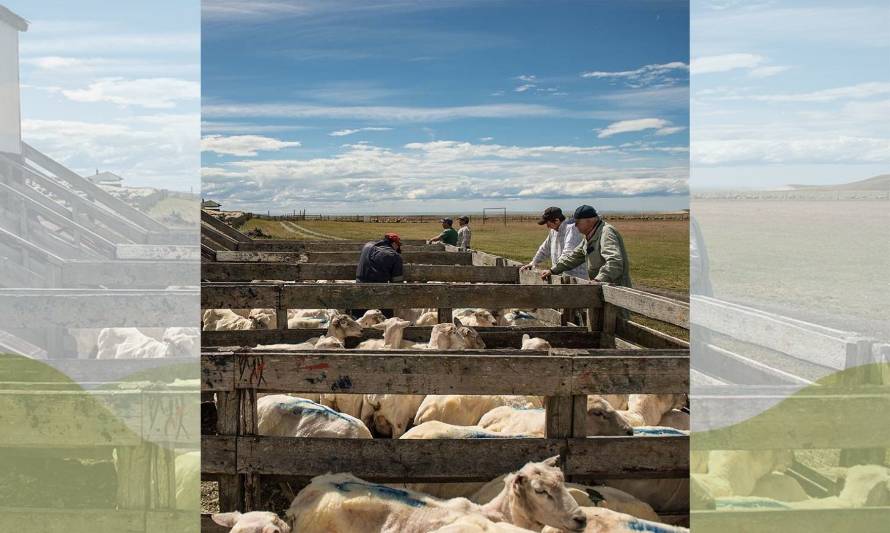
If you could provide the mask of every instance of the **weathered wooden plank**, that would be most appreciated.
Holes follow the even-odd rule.
[[[206,262],[201,265],[201,279],[212,282],[243,282],[257,280],[283,280],[292,281],[315,280],[355,280],[356,264],[273,263],[253,262]],[[483,267],[448,265],[430,265],[408,264],[404,266],[404,277],[406,282],[418,282],[435,281],[473,283],[516,283],[518,270],[514,267]]]
[[[421,440],[289,438],[262,437],[237,437],[237,464],[214,462],[205,466],[218,470],[266,475],[312,476],[327,472],[351,472],[364,479],[382,481],[463,481],[486,480],[517,469],[529,461],[539,461],[562,453],[566,453],[565,474],[575,478],[629,478],[686,477],[688,473],[688,437],[600,437],[580,439],[443,439]],[[231,449],[233,437],[213,437],[214,449]]]
[[[200,437],[200,391],[196,388],[192,391],[145,391],[142,396],[142,435],[145,440],[155,443],[174,443],[189,446],[198,444]]]
[[[228,250],[237,250],[238,245],[238,241],[222,232],[218,231],[203,221],[201,222],[201,237],[208,239],[214,242],[223,249]]]
[[[198,261],[69,261],[62,266],[62,282],[66,287],[84,286],[126,287],[155,286],[165,287],[173,285],[183,286],[192,285],[197,286],[199,282],[200,265]]]
[[[566,474],[576,479],[645,478],[689,478],[689,438],[685,436],[665,436],[649,437],[636,436],[632,437],[591,437],[583,439],[568,439],[569,450],[564,469]]]
[[[362,284],[350,285],[323,284],[298,286],[294,285],[283,286],[281,304],[290,308],[418,308],[426,307],[441,308],[478,307],[495,309],[511,307],[598,307],[602,304],[597,286],[530,286],[514,285],[432,284],[421,286],[405,284]]]
[[[691,530],[697,533],[749,533],[755,531],[774,531],[820,533],[834,533],[854,529],[858,533],[885,533],[890,522],[890,507],[865,507],[856,509],[834,508],[808,510],[747,510],[692,511],[690,517]]]
[[[573,394],[607,394],[640,393],[654,394],[667,393],[689,393],[689,350],[602,350],[590,352],[604,355],[597,355],[573,358],[573,379],[572,390]]]
[[[201,469],[202,473],[213,474],[226,474],[233,475],[237,473],[235,470],[236,463],[237,437],[234,435],[202,435],[201,440]]]
[[[0,419],[5,427],[16,427],[15,431],[0,431],[0,447],[85,448],[104,446],[137,446],[142,444],[141,432],[142,416],[142,394],[138,391],[89,392],[85,391],[34,391],[6,390],[0,392]]]
[[[197,239],[191,244],[117,244],[115,248],[115,258],[121,260],[148,260],[157,261],[161,260],[178,261],[200,261],[200,250],[199,249]]]
[[[321,252],[360,251],[366,242],[359,241],[300,241],[290,240],[252,239],[245,242],[239,242],[237,250],[242,251],[266,251],[289,252],[304,252],[308,251]],[[426,244],[420,240],[407,242],[402,240],[402,252],[437,251],[445,251],[444,245],[438,244]]]
[[[281,263],[294,264],[306,261],[306,254],[302,252],[253,251],[235,251],[224,249],[217,249],[217,262],[243,262],[270,263]]]
[[[662,349],[684,348],[689,349],[689,343],[683,340],[635,322],[619,319],[616,325],[616,335],[621,338],[645,348]]]
[[[874,422],[886,418],[886,413],[890,411],[890,396],[885,389],[851,389],[847,392],[829,389],[803,390],[792,394],[756,389],[746,394],[705,395],[698,393],[693,399],[696,423],[700,427],[715,427],[720,429],[695,432],[694,449],[808,449],[831,448],[870,448],[885,447],[890,440],[890,426]],[[739,405],[744,405],[746,411],[760,414],[725,428],[727,414],[737,411]]]
[[[502,327],[475,328],[481,336],[487,347],[492,349],[521,348],[522,335],[526,334],[546,340],[557,348],[595,348],[599,346],[599,332],[587,332],[585,328],[572,327],[534,328]],[[202,331],[201,341],[203,346],[238,346],[249,347],[261,344],[275,344],[298,343],[324,335],[326,330],[321,327],[311,329],[267,330],[213,331]],[[429,341],[431,326],[413,326],[405,329],[404,339],[419,342]],[[383,331],[365,328],[361,337],[347,339],[346,348],[354,348],[360,341],[374,338],[382,338]]]
[[[145,526],[146,513],[142,511],[109,508],[105,509],[78,509],[29,507],[0,507],[0,531],[11,532],[26,530],[26,524],[39,524],[39,530],[43,533],[69,533],[83,531],[135,532],[146,531]],[[90,525],[79,529],[77,525]]]
[[[602,285],[603,298],[606,302],[614,304],[619,307],[641,314],[648,317],[670,323],[688,329],[689,325],[689,303],[679,301],[630,288],[611,285]]]
[[[201,375],[202,391],[208,392],[219,391],[234,391],[236,363],[236,359],[222,354],[206,353],[201,356]]]
[[[201,309],[238,309],[265,308],[278,309],[282,284],[256,283],[225,284],[201,284]]]
[[[711,344],[704,344],[698,348],[702,351],[696,359],[696,370],[723,380],[739,384],[762,385],[775,385],[788,384],[809,385],[813,382],[734,352]]]
[[[245,242],[250,243],[251,240],[248,236],[208,213],[202,209],[200,221],[201,221],[202,225],[205,224],[217,232],[226,236],[230,239],[240,243]]]
[[[573,400],[572,396],[547,396],[544,403],[545,409],[545,437],[549,439],[562,439],[572,436],[573,418]],[[585,403],[585,412],[586,410],[586,401]]]
[[[745,307],[702,296],[692,296],[691,302],[695,311],[695,324],[712,331],[796,357],[803,360],[830,368],[841,369],[845,367],[846,359],[850,344],[855,342],[853,335],[800,321]]]
[[[0,289],[0,312],[4,317],[4,327],[10,329],[36,327],[44,327],[51,324],[66,327],[148,327],[177,326],[194,323],[197,310],[197,290],[163,290],[159,289],[133,290],[118,289],[98,290],[76,289]]]
[[[326,351],[313,353],[230,355],[239,359],[239,369],[236,375],[236,388],[255,388],[261,391],[365,393],[422,394],[533,394],[546,395],[569,394],[571,359],[567,357],[531,355],[489,355],[483,352],[473,354],[457,355],[453,352],[437,352],[406,354],[396,353],[362,354],[346,351]]]
[[[404,263],[454,265],[472,265],[472,254],[467,252],[457,252],[435,251],[433,252],[403,252],[401,256]],[[359,251],[333,252],[320,252],[308,251],[308,262],[313,263],[350,263],[357,262],[359,258]]]

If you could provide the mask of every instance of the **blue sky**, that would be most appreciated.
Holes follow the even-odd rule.
[[[788,184],[830,184],[857,180],[890,172],[890,70],[887,63],[890,56],[890,5],[884,0],[853,0],[840,3],[826,0],[694,0],[691,5],[692,87],[692,190],[720,188],[781,188]]]
[[[605,210],[676,209],[687,206],[688,146],[688,3],[668,0],[591,2],[399,1],[368,2],[205,0],[202,25],[203,191],[226,207],[278,212],[307,208],[310,212],[477,211],[486,206],[505,206],[517,210],[537,210],[552,203],[569,208],[588,201]]]
[[[4,5],[32,23],[28,31],[20,34],[23,140],[82,174],[108,170],[123,176],[125,185],[156,187],[198,192],[200,185],[200,4],[196,1],[164,0],[149,2],[78,1],[75,11],[71,2],[58,0],[5,0]]]

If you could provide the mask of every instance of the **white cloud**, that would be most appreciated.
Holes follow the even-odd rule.
[[[750,97],[758,101],[781,102],[810,103],[822,103],[840,100],[854,100],[863,99],[890,94],[890,82],[870,82],[847,86],[802,93],[777,94],[773,95],[757,95]]]
[[[517,80],[522,81],[528,83],[532,83],[536,82],[536,78],[537,79],[535,75],[521,75],[516,77]]]
[[[654,130],[657,135],[669,135],[684,130],[684,127],[679,127],[671,126],[669,121],[657,118],[645,118],[641,119],[626,120],[613,123],[603,129],[599,130],[598,138],[606,138],[618,134]]]
[[[605,79],[622,80],[627,84],[632,87],[638,88],[650,85],[671,85],[678,81],[675,75],[688,71],[689,66],[682,62],[671,62],[663,64],[654,64],[646,65],[635,70],[621,71],[588,71],[581,74],[581,78]]]
[[[64,96],[73,101],[84,102],[106,102],[124,106],[138,106],[155,109],[173,108],[180,101],[200,99],[200,86],[198,82],[172,78],[149,78],[139,79],[105,78],[92,83],[86,89],[65,89],[61,91]]]
[[[768,66],[758,67],[753,69],[749,72],[749,76],[756,78],[764,78],[773,76],[785,72],[791,68],[787,66],[780,66]]]
[[[337,137],[344,136],[348,136],[356,133],[363,132],[386,131],[392,130],[392,128],[386,127],[361,127],[363,128],[347,129],[339,130],[331,132],[327,135]]]
[[[483,142],[489,142],[495,139],[492,137],[483,137],[479,139],[479,140]]]
[[[365,144],[345,144],[339,154],[321,158],[272,160],[260,159],[235,161],[203,169],[205,192],[232,205],[257,209],[280,209],[310,197],[319,206],[352,206],[409,199],[432,200],[498,199],[507,201],[538,197],[622,197],[684,194],[688,171],[682,153],[673,166],[665,165],[664,158],[678,155],[647,154],[645,149],[628,151],[639,155],[640,165],[631,168],[626,162],[617,167],[611,159],[623,153],[611,146],[537,146],[527,147],[481,144],[453,141],[408,143],[403,149],[391,149]]]
[[[33,37],[29,30],[29,38],[21,40],[21,53],[23,58],[40,54],[68,55],[97,53],[103,54],[113,50],[116,54],[129,53],[142,53],[175,52],[181,55],[198,55],[200,51],[200,36],[198,32],[182,33],[129,33],[119,34],[109,33],[107,28],[93,28],[89,30],[47,32],[47,27],[41,28],[35,25]],[[42,34],[38,33],[42,29]]]
[[[499,104],[445,107],[354,106],[330,106],[299,104],[212,104],[203,106],[203,116],[209,118],[218,117],[257,117],[342,119],[365,120],[388,123],[403,122],[434,122],[470,118],[515,118],[566,115],[565,111],[553,107],[533,104]]]
[[[514,89],[515,92],[525,92],[532,88],[536,87],[535,86],[534,84],[522,84]]]
[[[240,156],[244,157],[251,156],[256,156],[259,151],[276,151],[287,148],[301,146],[300,142],[283,141],[269,137],[254,135],[222,136],[223,135],[209,135],[202,138],[202,151],[206,151],[213,152],[218,154]]]
[[[759,67],[765,61],[764,57],[756,54],[744,53],[727,54],[694,58],[691,62],[691,74],[696,75],[711,73],[726,72],[739,69],[753,69]]]
[[[703,166],[754,163],[762,164],[821,163],[890,163],[890,138],[868,138],[848,136],[805,138],[794,139],[781,136],[769,136],[765,138],[748,137],[722,140],[705,140],[692,142],[692,161]]]
[[[181,114],[138,115],[103,122],[75,120],[48,120],[26,119],[22,121],[23,139],[38,149],[82,174],[92,174],[96,168],[112,171],[124,177],[126,184],[161,187],[181,190],[190,188],[200,189],[199,171],[200,165],[199,150],[200,118],[197,113]]]

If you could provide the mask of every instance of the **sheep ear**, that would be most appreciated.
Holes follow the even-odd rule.
[[[524,475],[518,473],[513,475],[513,479],[509,481],[511,485],[515,490],[520,490],[522,486],[526,479]]]
[[[237,511],[232,512],[212,514],[211,518],[215,523],[224,527],[232,528],[237,522],[241,515],[241,513]]]
[[[530,340],[530,336],[527,334],[523,334],[522,338],[522,342],[525,343]]]
[[[544,465],[550,467],[559,467],[560,457],[561,456],[557,455],[542,461],[543,466]]]
[[[462,323],[457,317],[453,317],[452,319],[452,323],[454,326],[459,328],[464,326],[463,325]]]
[[[385,330],[388,324],[387,321],[386,321],[371,325],[373,326],[370,327],[377,330]]]

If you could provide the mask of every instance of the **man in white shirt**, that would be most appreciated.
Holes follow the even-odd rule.
[[[551,264],[556,264],[563,256],[572,252],[583,240],[583,235],[575,228],[574,219],[566,219],[559,207],[547,207],[537,224],[544,225],[549,229],[548,236],[541,245],[530,263],[521,267],[520,270],[528,270],[537,267],[546,260],[550,259]],[[564,273],[569,275],[587,280],[588,276],[586,264],[582,264]]]
[[[467,251],[470,249],[471,233],[469,226],[469,216],[460,216],[458,219],[459,224],[458,235],[458,246],[460,251]]]

